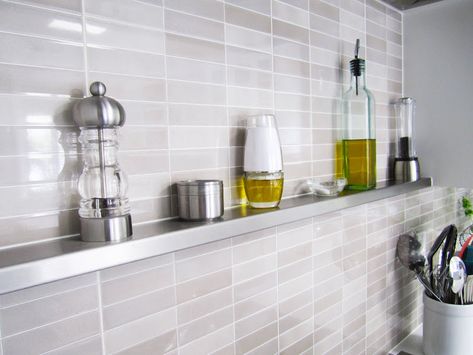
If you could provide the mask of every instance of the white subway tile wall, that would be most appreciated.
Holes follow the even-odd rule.
[[[279,123],[286,173],[284,197],[305,193],[304,181],[309,177],[328,178],[334,174],[334,145],[337,134],[338,106],[341,93],[348,81],[347,63],[352,55],[355,39],[360,37],[363,55],[367,58],[368,83],[377,98],[378,180],[386,180],[388,157],[392,149],[394,115],[390,102],[402,94],[402,16],[379,2],[371,0],[256,0],[165,0],[161,1],[109,0],[0,0],[0,163],[4,168],[0,178],[1,205],[0,247],[76,234],[79,230],[77,210],[79,197],[75,186],[81,169],[77,132],[72,123],[71,105],[88,93],[88,85],[95,80],[105,81],[110,95],[120,100],[127,112],[127,122],[121,133],[120,163],[129,175],[129,192],[135,224],[175,216],[176,204],[171,183],[188,178],[218,178],[224,181],[226,206],[242,203],[241,186],[244,122],[247,115],[259,113],[275,113]]]
[[[422,321],[421,288],[416,280],[395,260],[395,250],[398,234],[408,230],[425,231],[430,242],[447,223],[458,222],[460,227],[465,221],[457,213],[459,190],[435,187],[385,200],[228,239],[169,254],[7,294],[0,295],[0,330],[3,355],[52,354],[193,354],[355,354],[384,355]]]

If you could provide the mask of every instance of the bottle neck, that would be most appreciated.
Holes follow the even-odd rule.
[[[355,89],[356,90],[357,85],[359,90],[366,87],[366,77],[364,72],[365,71],[361,72],[359,76],[355,76],[352,72],[351,75],[351,85],[350,83],[351,88]]]

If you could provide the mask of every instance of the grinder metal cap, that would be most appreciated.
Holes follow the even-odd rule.
[[[123,126],[125,122],[125,112],[123,106],[115,99],[105,96],[106,90],[105,84],[97,81],[92,83],[90,86],[90,92],[92,96],[84,98],[75,104],[73,108],[73,120],[78,127],[85,128],[113,128],[119,126]]]

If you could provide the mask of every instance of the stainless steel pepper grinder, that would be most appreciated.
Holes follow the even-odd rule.
[[[81,240],[90,242],[119,241],[125,240],[132,235],[132,225],[129,202],[127,196],[127,180],[117,161],[118,145],[118,129],[125,124],[125,112],[121,104],[113,98],[105,96],[106,86],[100,82],[95,82],[90,85],[91,97],[84,98],[75,104],[73,108],[73,120],[81,131],[79,138],[83,151],[83,171],[79,179],[78,188],[81,198],[79,212],[81,223]]]
[[[421,178],[419,160],[416,153],[415,146],[415,132],[414,127],[415,105],[415,99],[408,97],[403,97],[398,100],[395,105],[397,115],[396,124],[397,122],[396,133],[396,154],[393,168],[395,180],[399,182],[409,182],[417,180]]]

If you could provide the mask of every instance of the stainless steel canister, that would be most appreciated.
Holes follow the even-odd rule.
[[[178,211],[179,217],[185,220],[196,221],[211,220],[222,216],[224,212],[223,187],[223,182],[220,180],[187,180],[178,182],[177,181],[178,204]]]

